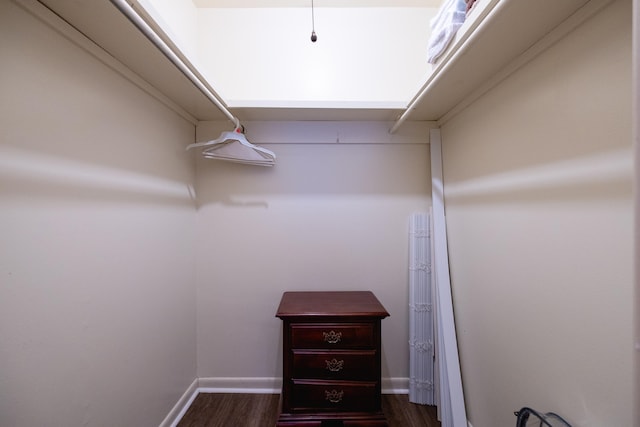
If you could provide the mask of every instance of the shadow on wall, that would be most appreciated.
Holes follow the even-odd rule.
[[[518,170],[474,178],[470,178],[447,185],[446,192],[447,202],[459,204],[496,203],[537,203],[541,201],[558,201],[600,199],[628,199],[632,193],[633,160],[629,149],[620,149],[569,160],[565,160]]]
[[[76,199],[162,203],[193,204],[189,189],[193,179],[193,164],[183,148],[192,139],[194,126],[145,93],[131,82],[73,43],[17,6],[8,2],[0,30],[0,38],[9,41],[0,46],[2,57],[6,59],[0,81],[0,128],[3,132],[0,147],[0,180],[2,193],[53,198],[57,200]]]
[[[86,201],[143,203],[193,206],[195,202],[195,193],[190,183],[161,176],[156,176],[87,163],[21,149],[0,146],[0,176],[2,183],[0,190],[2,194],[20,197],[32,197],[36,196],[40,199],[50,199],[59,202],[66,200],[82,200]]]
[[[425,144],[273,144],[267,147],[277,153],[276,165],[272,167],[251,166],[221,161],[198,158],[197,163],[196,193],[199,207],[210,204],[256,207],[268,207],[265,199],[274,196],[309,196],[372,197],[379,196],[390,197],[423,196],[430,193],[429,145]]]

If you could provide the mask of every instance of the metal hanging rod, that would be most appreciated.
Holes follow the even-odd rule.
[[[110,0],[113,5],[117,8],[147,37],[187,78],[231,121],[233,122],[236,127],[239,127],[239,119],[233,115],[213,91],[209,88],[193,65],[182,60],[174,51],[139,14],[127,0]]]

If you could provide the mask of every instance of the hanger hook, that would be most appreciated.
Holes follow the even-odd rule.
[[[236,117],[233,118],[233,119],[235,126],[234,131],[240,133],[244,133],[244,126],[241,126],[239,119]]]

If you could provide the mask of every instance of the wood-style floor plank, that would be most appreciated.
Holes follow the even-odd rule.
[[[225,427],[232,426],[255,427],[274,426],[278,415],[279,394],[232,394],[200,393],[193,402],[178,425],[178,427]]]
[[[384,394],[382,397],[382,408],[388,423],[390,427],[440,427],[440,423],[437,418],[437,408],[434,406],[427,406],[410,403],[408,399],[408,395],[388,395]]]
[[[278,416],[279,394],[239,394],[217,393],[200,393],[193,402],[178,425],[178,427],[271,427],[275,425]],[[440,423],[437,419],[436,408],[431,406],[418,405],[410,403],[407,395],[382,395],[382,407],[390,427],[440,427]]]

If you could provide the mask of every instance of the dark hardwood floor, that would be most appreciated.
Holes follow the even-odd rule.
[[[408,395],[390,395],[382,394],[382,408],[388,423],[390,427],[440,427],[441,425],[437,418],[437,408],[433,406],[420,405],[408,402]]]
[[[195,399],[179,423],[177,427],[274,427],[278,416],[279,394],[233,394],[201,393]],[[409,402],[407,395],[386,395],[382,396],[382,405],[389,427],[440,427],[440,423],[437,419],[436,408],[432,406],[415,405]]]

